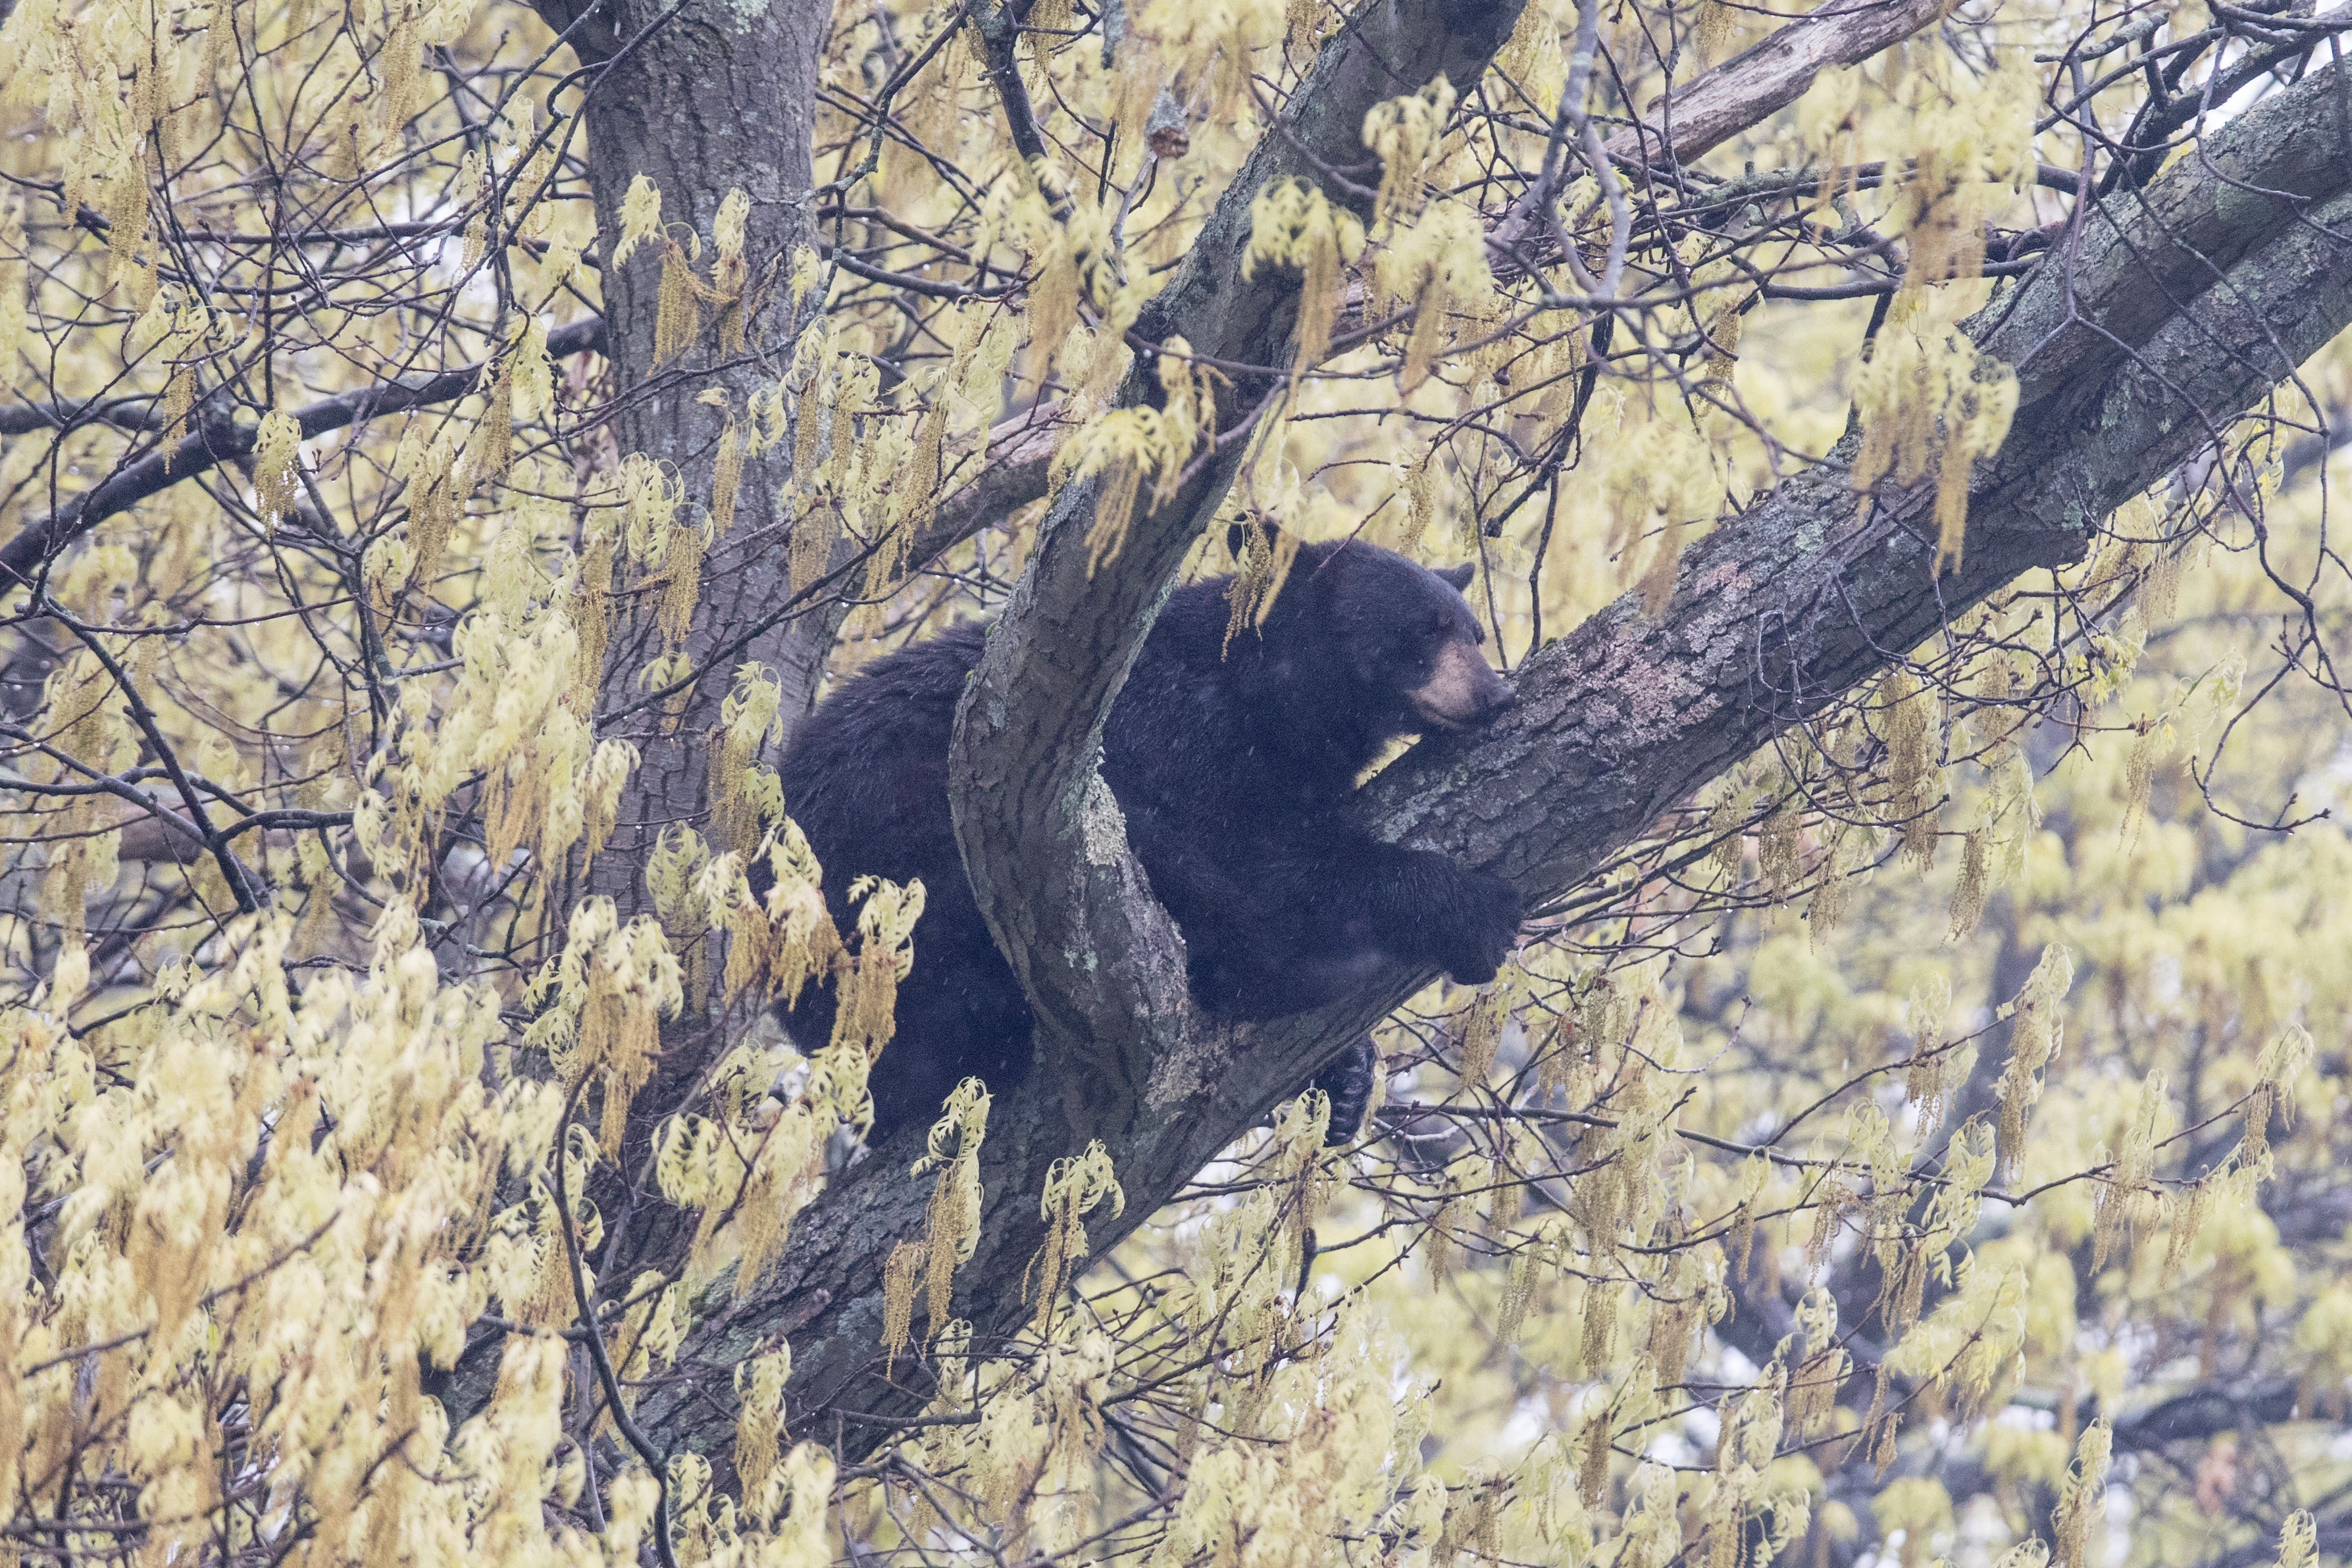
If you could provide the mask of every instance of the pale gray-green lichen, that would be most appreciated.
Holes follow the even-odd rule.
[[[1088,771],[1079,818],[1082,849],[1088,864],[1097,867],[1116,866],[1127,844],[1127,833],[1123,815],[1113,794],[1098,771]]]
[[[772,0],[714,0],[731,24],[730,30],[738,33],[745,32],[770,10]]]

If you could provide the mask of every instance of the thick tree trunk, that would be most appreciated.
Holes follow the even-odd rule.
[[[589,76],[583,110],[590,180],[597,210],[605,348],[617,400],[613,429],[617,455],[654,458],[683,486],[677,521],[698,527],[709,517],[720,441],[730,418],[742,422],[751,392],[784,378],[814,299],[795,313],[787,283],[795,250],[812,244],[812,159],[818,62],[832,16],[830,0],[545,0],[539,9],[551,26],[569,28]],[[787,566],[786,445],[743,464],[730,528],[709,544],[690,628],[682,644],[667,646],[656,622],[659,591],[642,591],[646,574],[624,567],[607,585],[616,592],[598,710],[600,736],[634,742],[643,760],[624,792],[610,843],[566,902],[591,895],[613,899],[624,922],[654,909],[644,874],[649,852],[676,825],[708,833],[712,735],[737,668],[753,661],[799,680],[803,708],[840,616],[822,594],[793,606]],[[652,1133],[662,1117],[688,1104],[729,1034],[707,984],[663,1030],[655,1080],[636,1096],[618,1164],[598,1169],[590,1191],[611,1224],[598,1271],[677,1265],[694,1227],[642,1181]],[[615,266],[623,198],[637,175],[650,177],[662,194],[662,237],[674,238],[713,277],[714,218],[732,191],[749,197],[742,349],[728,353],[713,329],[718,305],[704,306],[699,340],[663,363],[655,355],[664,245],[657,237]],[[637,677],[651,661],[672,652],[688,655],[699,677],[679,701],[652,704]],[[725,392],[724,407],[700,400],[713,388]],[[488,1375],[487,1364],[464,1370],[469,1380]]]
[[[676,468],[688,499],[680,519],[708,508],[719,442],[730,409],[740,418],[753,390],[781,379],[792,360],[793,319],[783,281],[793,248],[811,243],[812,150],[818,58],[832,13],[824,0],[774,0],[769,4],[689,0],[675,9],[656,0],[603,0],[576,34],[583,61],[594,68],[584,104],[590,177],[600,218],[606,350],[620,399],[614,430],[619,453],[641,454]],[[779,509],[782,454],[746,465],[728,535],[712,546],[686,653],[713,673],[699,683],[666,745],[649,712],[620,727],[642,744],[645,758],[619,812],[620,829],[598,865],[592,890],[620,901],[625,917],[645,901],[640,872],[646,852],[669,823],[698,823],[707,807],[704,745],[733,667],[750,659],[802,670],[809,661],[790,657],[797,619],[781,620],[742,641],[790,599],[782,546],[789,517]],[[659,244],[641,244],[624,265],[612,266],[624,193],[640,173],[660,188],[666,232],[698,252],[708,276],[716,213],[731,190],[751,199],[745,251],[753,305],[743,353],[723,357],[711,335],[668,364],[656,365],[655,340],[662,255]],[[660,652],[649,608],[614,625],[604,710],[636,701],[635,674]],[[560,29],[593,8],[585,0],[547,0],[541,14]],[[697,402],[712,386],[727,392],[729,410]]]

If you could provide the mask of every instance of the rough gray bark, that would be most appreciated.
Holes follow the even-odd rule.
[[[816,68],[832,14],[825,0],[543,0],[541,16],[559,29],[585,16],[572,36],[583,62],[595,68],[583,107],[590,179],[601,222],[605,350],[620,396],[613,430],[618,453],[645,455],[676,469],[687,499],[679,521],[707,517],[720,438],[730,412],[740,417],[754,389],[782,379],[792,362],[796,326],[785,281],[794,248],[810,242]],[[572,895],[610,897],[624,921],[654,908],[643,874],[648,853],[674,824],[707,826],[711,735],[736,667],[751,661],[812,681],[840,613],[819,596],[795,615],[778,616],[790,601],[784,452],[745,463],[728,534],[710,544],[685,652],[703,674],[674,713],[646,703],[635,677],[664,649],[647,592],[617,601],[598,706],[601,732],[634,740],[643,759],[623,795],[613,841]],[[662,193],[665,234],[694,233],[709,274],[714,217],[731,190],[750,197],[743,352],[727,355],[708,326],[697,346],[663,365],[654,354],[662,246],[645,243],[622,265],[611,265],[623,196],[637,174],[650,176]],[[690,1232],[673,1211],[631,1188],[659,1117],[688,1103],[725,1035],[704,997],[689,996],[682,1017],[664,1023],[661,1062],[630,1124],[617,1171],[601,1171],[592,1190],[606,1214],[619,1216],[612,1244],[655,1266],[678,1256]],[[726,410],[696,401],[712,386],[729,394]]]
[[[2145,192],[2119,193],[1969,326],[1977,342],[2019,367],[2021,406],[2008,449],[1978,469],[1966,565],[1937,580],[1927,495],[1885,495],[1865,524],[1837,463],[1793,476],[1691,550],[1668,608],[1653,618],[1623,601],[1531,660],[1517,675],[1521,706],[1485,737],[1426,742],[1373,783],[1370,804],[1391,834],[1510,876],[1532,901],[1562,894],[1720,769],[1877,673],[1952,616],[2028,572],[2080,558],[2100,517],[2162,476],[2352,320],[2352,172],[2307,134],[2330,111],[2337,68],[2320,71],[2243,116]],[[1039,1007],[1041,1070],[1027,1087],[999,1098],[984,1155],[982,1251],[960,1274],[957,1307],[989,1345],[1027,1315],[1016,1284],[1041,1239],[1036,1201],[1048,1161],[1104,1138],[1127,1195],[1126,1218],[1090,1225],[1097,1253],[1150,1215],[1223,1145],[1427,976],[1402,972],[1360,1005],[1270,1025],[1216,1030],[1182,1003],[1180,946],[1140,888],[1092,771],[1098,725],[1177,559],[1222,490],[1222,463],[1160,516],[1141,519],[1118,563],[1088,581],[1084,572],[1085,497],[1061,501],[992,647],[960,735],[959,829],[984,904]],[[843,1177],[797,1224],[784,1258],[752,1298],[704,1326],[688,1355],[717,1369],[782,1333],[794,1341],[793,1430],[863,1452],[924,1398],[921,1367],[901,1357],[893,1381],[879,1354],[881,1261],[895,1242],[920,1234],[926,1186],[905,1175],[921,1136],[912,1128]],[[1286,301],[1209,286],[1241,242],[1222,213],[1150,328],[1187,333],[1197,348],[1278,338],[1289,326]],[[647,1397],[643,1416],[667,1440],[723,1457],[732,1435],[726,1402],[687,1383]],[[1290,154],[1276,147],[1238,189]]]
[[[720,441],[729,413],[740,418],[754,390],[782,379],[793,361],[796,324],[785,282],[794,248],[810,242],[817,63],[833,13],[827,0],[541,0],[548,25],[570,33],[590,76],[583,107],[590,181],[600,218],[604,347],[619,397],[612,430],[619,454],[643,454],[675,469],[686,498],[678,521],[707,517]],[[673,824],[708,825],[711,734],[737,666],[755,661],[811,681],[838,620],[820,597],[796,614],[780,615],[790,601],[783,452],[744,464],[730,530],[709,546],[692,624],[681,649],[704,674],[672,713],[646,701],[635,676],[664,648],[647,592],[617,599],[598,705],[600,733],[634,740],[643,759],[622,796],[614,835],[583,883],[564,894],[610,897],[625,921],[654,908],[643,874],[648,852]],[[654,349],[663,251],[656,241],[614,266],[623,195],[639,173],[660,188],[664,233],[681,240],[690,227],[709,276],[716,214],[732,190],[747,194],[743,351],[728,355],[709,328],[683,355],[657,364]],[[683,1017],[665,1023],[656,1076],[635,1103],[617,1170],[600,1170],[590,1190],[612,1225],[603,1261],[625,1256],[655,1265],[681,1256],[692,1227],[635,1184],[658,1118],[688,1103],[725,1034],[703,997],[689,996]],[[462,1409],[496,1366],[492,1354],[460,1364],[454,1397]],[[712,386],[728,393],[725,410],[697,401]],[[636,586],[618,572],[613,590]]]
[[[745,250],[751,296],[746,353],[722,359],[710,337],[682,359],[656,368],[653,347],[661,257],[658,245],[641,245],[625,263],[602,270],[607,356],[623,393],[614,429],[618,450],[676,465],[690,507],[708,507],[724,411],[694,402],[707,387],[725,388],[739,416],[753,389],[782,377],[793,350],[789,301],[780,287],[793,246],[809,242],[816,64],[832,11],[822,0],[688,0],[677,7],[648,0],[543,0],[541,15],[560,30],[586,16],[573,36],[583,62],[597,68],[584,103],[589,172],[609,258],[623,194],[640,172],[660,187],[665,224],[689,225],[710,256],[712,222],[728,193],[740,187],[751,200]],[[674,732],[687,743],[649,745],[619,812],[620,828],[590,890],[617,899],[625,918],[646,896],[635,871],[664,826],[699,819],[708,806],[703,745],[728,686],[725,672],[747,659],[783,665],[793,622],[784,621],[724,657],[715,653],[789,599],[782,537],[790,517],[780,509],[781,456],[746,465],[729,536],[713,546],[686,653],[721,667],[699,685]],[[635,698],[634,674],[660,651],[647,612],[614,626],[605,707]],[[651,740],[649,715],[627,727]]]

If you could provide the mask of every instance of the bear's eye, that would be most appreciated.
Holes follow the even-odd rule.
[[[1409,632],[1395,639],[1389,646],[1385,655],[1397,669],[1407,674],[1416,681],[1425,676],[1434,667],[1437,647],[1435,643],[1420,635]]]

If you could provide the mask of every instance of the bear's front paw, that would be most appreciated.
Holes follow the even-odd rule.
[[[1349,1046],[1312,1080],[1311,1087],[1323,1091],[1328,1099],[1329,1110],[1325,1144],[1330,1147],[1351,1142],[1362,1126],[1378,1075],[1380,1059],[1370,1036],[1365,1035]]]
[[[1481,985],[1492,980],[1516,942],[1523,907],[1517,890],[1504,879],[1481,873],[1467,873],[1457,898],[1453,928],[1446,933],[1440,960],[1449,977],[1463,985]]]

